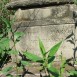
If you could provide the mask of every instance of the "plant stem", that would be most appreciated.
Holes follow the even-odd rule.
[[[17,51],[14,38],[14,31],[13,33],[12,28],[11,26],[11,30],[8,34],[8,35],[11,40],[10,45],[11,43],[11,49],[15,50],[16,51]],[[12,59],[12,62],[15,63],[16,63],[16,67],[17,75],[18,77],[18,65],[17,67],[18,60],[17,55],[11,55]]]
[[[15,55],[16,61],[16,65],[17,77],[18,75],[18,65],[17,67],[18,60],[17,55]],[[14,33],[12,31],[13,36],[12,34],[13,38],[14,48],[16,51],[16,48],[14,38]]]
[[[76,27],[77,23],[75,23],[74,32],[74,60],[73,65],[74,65],[76,60],[76,56],[77,46],[77,25]]]
[[[47,77],[49,75],[47,69],[48,68],[45,68],[45,73]]]

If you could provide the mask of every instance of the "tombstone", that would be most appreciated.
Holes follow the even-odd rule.
[[[65,40],[67,36],[68,37],[72,32],[74,32],[75,23],[73,17],[73,11],[77,9],[77,7],[72,0],[43,0],[44,1],[40,0],[29,0],[31,1],[27,0],[12,0],[12,2],[11,2],[6,5],[7,9],[11,10],[13,9],[18,10],[15,13],[16,20],[13,26],[13,30],[15,30],[20,31],[25,33],[23,37],[22,36],[21,41],[16,44],[16,46],[17,50],[18,50],[22,53],[24,51],[28,50],[28,51],[37,55],[41,56],[39,47],[38,38],[38,37],[42,40],[47,51],[54,45],[59,42],[63,40],[64,40],[64,41],[59,50],[56,54],[56,61],[60,60],[58,58],[61,53],[62,50],[62,52],[64,57],[68,58],[66,59],[73,57],[73,53],[74,45],[69,42],[70,41]],[[69,40],[71,39],[70,37]]]

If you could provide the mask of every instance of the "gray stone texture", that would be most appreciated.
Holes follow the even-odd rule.
[[[40,40],[41,38],[43,42],[47,51],[54,45],[62,40],[63,40],[69,35],[73,32],[74,32],[74,27],[75,23],[74,25],[73,15],[73,11],[77,9],[76,6],[77,5],[71,4],[73,5],[69,4],[67,5],[65,5],[49,7],[34,9],[24,10],[18,9],[15,14],[15,18],[16,20],[13,26],[13,29],[19,31],[24,32],[25,34],[21,39],[21,41],[16,45],[17,49],[21,52],[28,50],[28,51],[37,55],[41,56],[39,47],[38,38],[39,36]],[[65,40],[61,46],[59,50],[56,55],[57,56],[59,56],[62,50],[64,56],[67,58],[73,57],[73,50],[74,46],[69,42],[68,42]],[[58,57],[56,57],[56,60],[58,60]]]
[[[18,9],[19,8],[24,9],[33,8],[40,7],[51,6],[55,6],[53,5],[57,6],[56,5],[69,4],[73,4],[75,2],[72,0],[12,0],[11,2],[6,5],[6,8],[11,10],[14,9]]]

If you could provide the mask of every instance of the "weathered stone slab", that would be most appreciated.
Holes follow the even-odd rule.
[[[38,36],[41,40],[42,39],[43,42],[47,51],[55,44],[58,42],[60,42],[60,41],[65,39],[69,34],[71,34],[74,28],[74,24],[64,24],[60,25],[55,25],[41,26],[26,27],[22,27],[18,29],[18,31],[22,31],[22,33],[25,29],[25,33],[24,31],[25,34],[22,38],[20,42],[17,44],[17,48],[18,50],[23,52],[24,50],[28,50],[30,52],[38,55],[41,56],[40,52],[38,51],[40,51],[38,41]],[[61,47],[59,51],[58,51],[56,55],[58,55],[56,56],[60,55],[61,50],[62,51],[65,57],[66,55],[66,58],[69,58],[73,56],[73,48],[74,46],[68,42],[66,41],[65,40]],[[69,53],[69,57],[68,55]]]
[[[35,54],[41,56],[40,52],[38,51],[40,51],[38,43],[38,37],[40,37],[43,41],[47,50],[48,50],[55,44],[60,41],[65,39],[69,34],[71,34],[74,29],[73,11],[77,9],[76,5],[72,4],[73,5],[68,4],[70,5],[57,6],[41,8],[37,9],[23,10],[19,9],[15,14],[16,20],[15,24],[13,25],[13,29],[15,30],[24,32],[25,34],[22,38],[21,40],[16,46],[19,51],[22,52],[25,50],[31,51],[30,52]],[[56,56],[58,56],[59,56],[61,51],[62,51],[64,56],[67,58],[73,57],[73,50],[74,46],[70,43],[66,41],[64,41],[64,42],[60,49],[57,53]],[[59,60],[58,57],[56,57],[56,60]],[[68,55],[69,53],[69,57]]]
[[[38,37],[40,37],[43,41],[47,50],[48,51],[53,45],[62,40],[63,40],[74,31],[74,23],[75,23],[73,19],[73,11],[76,10],[77,10],[77,6],[73,4],[65,4],[67,5],[62,5],[55,7],[57,6],[50,7],[46,7],[37,9],[21,10],[22,8],[17,10],[15,14],[15,16],[16,20],[14,25],[13,28],[14,30],[21,31],[25,33],[25,35],[24,35],[19,43],[17,43],[16,48],[21,52],[25,51],[23,50],[28,50],[28,51],[37,55],[41,56],[41,55],[39,51],[40,51],[38,43]],[[73,49],[74,47],[70,42],[64,41],[63,44],[60,49],[57,53],[56,56],[57,56],[61,55],[60,54],[62,50],[64,56],[67,58],[73,57]],[[56,60],[59,60],[58,57],[56,57]],[[68,2],[68,0],[67,1],[65,0],[63,1]],[[27,1],[25,0],[22,2]],[[57,2],[55,0],[53,1]],[[69,53],[69,57],[68,55]]]
[[[42,7],[53,6],[57,5],[55,6],[59,5],[68,4],[73,4],[74,3],[73,0],[15,0],[17,1],[13,1],[7,4],[6,7],[6,8],[11,9],[19,9],[17,8],[26,9],[35,8]]]
[[[49,7],[36,9],[24,10],[19,9],[15,14],[16,22],[19,22],[21,24],[22,22],[23,26],[25,24],[28,26],[28,25],[29,23],[32,25],[29,25],[30,26],[32,26],[33,24],[33,26],[37,25],[41,25],[56,24],[67,24],[68,23],[69,24],[74,23],[73,18],[73,11],[77,9],[77,6],[75,5],[63,5],[65,6],[60,6],[54,7],[56,6],[52,7]]]

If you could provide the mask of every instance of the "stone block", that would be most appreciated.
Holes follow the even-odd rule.
[[[16,23],[17,22],[25,21],[25,23],[26,25],[27,23],[26,22],[29,21],[31,22],[29,23],[33,23],[30,25],[34,24],[32,25],[43,25],[48,24],[46,25],[51,24],[61,24],[65,23],[63,24],[67,23],[71,24],[69,23],[74,23],[73,18],[73,11],[77,9],[75,5],[69,5],[71,4],[67,5],[59,6],[55,7],[57,6],[49,7],[48,7],[36,9],[23,10],[19,9],[15,14]]]
[[[69,35],[71,34],[74,29],[74,24],[64,24],[60,25],[55,25],[41,26],[26,27],[25,28],[25,24],[24,27],[20,27],[18,30],[18,31],[23,32],[26,34],[22,37],[20,42],[18,44],[17,42],[16,48],[21,52],[28,50],[28,51],[37,55],[41,56],[40,52],[39,45],[38,37],[42,40],[44,44],[47,51],[54,45],[59,42],[63,40]],[[57,53],[56,56],[59,56],[61,54],[61,50],[62,51],[65,57],[68,58],[72,57],[73,55],[73,50],[74,46],[70,43],[66,41],[64,41],[60,49]],[[69,57],[68,55],[69,53]]]
[[[36,9],[23,10],[19,9],[15,14],[16,19],[17,18],[14,25],[13,24],[13,29],[19,31],[24,32],[25,34],[21,39],[21,41],[19,43],[18,42],[16,46],[18,50],[22,53],[24,51],[28,50],[28,51],[37,55],[41,56],[40,51],[39,53],[40,49],[39,50],[38,36],[41,40],[42,39],[43,42],[47,51],[54,45],[58,42],[61,42],[59,41],[63,40],[74,31],[74,24],[73,15],[73,11],[77,9],[76,5],[72,4],[68,4],[70,5],[61,5],[56,7],[56,6],[51,7],[47,7]],[[59,51],[57,52],[56,56],[59,56],[61,53],[62,50],[63,54],[66,58],[70,58],[73,57],[73,50],[74,46],[69,42],[68,42],[65,40],[62,45]],[[58,58],[55,59],[58,60]],[[68,55],[69,53],[69,57]]]
[[[15,1],[12,0],[12,2],[8,3],[6,6],[7,9],[13,10],[14,8],[14,10],[19,8],[23,9],[27,9],[38,8],[50,6],[55,6],[69,4],[74,4],[74,1],[72,0],[15,0],[17,1],[13,0]]]

